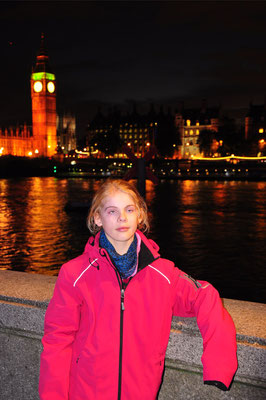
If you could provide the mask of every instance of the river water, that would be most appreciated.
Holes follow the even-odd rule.
[[[219,291],[222,297],[266,303],[266,279],[265,256],[266,230],[266,182],[240,182],[188,181],[165,180],[155,186],[149,180],[146,185],[146,199],[151,219],[151,228],[149,236],[159,244],[161,255],[174,261],[177,266],[195,278],[210,281]],[[92,196],[101,181],[90,179],[77,178],[61,179],[53,177],[33,177],[18,179],[0,179],[0,239],[1,259],[0,268],[42,274],[57,275],[61,264],[82,253],[89,234],[86,224],[87,209],[67,211],[66,206],[69,201],[86,203]]]

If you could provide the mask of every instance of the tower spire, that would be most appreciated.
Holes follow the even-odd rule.
[[[44,37],[44,33],[42,31],[41,37],[41,41],[39,50],[37,54],[37,58],[35,67],[34,68],[34,72],[47,72],[51,73],[53,72],[49,64],[49,58],[46,50]]]

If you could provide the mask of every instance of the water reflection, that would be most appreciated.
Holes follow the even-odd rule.
[[[265,202],[266,182],[230,182],[174,181],[165,180],[156,185],[148,181],[146,187],[146,198],[149,214],[152,218],[150,235],[160,246],[161,255],[172,260],[181,268],[197,278],[211,281],[219,290],[222,296],[260,301],[265,301],[265,259],[264,250],[266,235],[265,224],[266,206]],[[11,269],[49,274],[57,274],[61,264],[80,254],[83,250],[89,235],[86,225],[87,210],[66,212],[65,207],[68,201],[87,203],[102,182],[91,179],[26,178],[18,179],[0,180],[0,225],[1,269]]]

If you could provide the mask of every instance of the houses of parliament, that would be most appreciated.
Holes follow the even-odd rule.
[[[44,36],[42,33],[40,48],[38,52],[35,65],[32,71],[30,82],[31,88],[32,114],[32,126],[25,125],[0,129],[0,155],[8,155],[28,157],[53,157],[57,152],[59,147],[63,152],[67,152],[76,148],[75,117],[69,114],[58,116],[56,110],[56,78],[49,64],[49,59],[44,44]]]

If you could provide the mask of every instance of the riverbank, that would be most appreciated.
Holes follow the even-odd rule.
[[[0,178],[57,176],[59,178],[88,178],[105,179],[109,177],[123,178],[125,175],[133,166],[131,161],[127,159],[101,159],[89,158],[85,159],[73,157],[63,159],[55,158],[32,158],[8,156],[2,156],[0,159]],[[266,160],[222,160],[218,161],[188,160],[174,160],[154,159],[145,166],[159,179],[192,180],[229,180],[266,181]],[[135,174],[134,178],[138,178]]]

